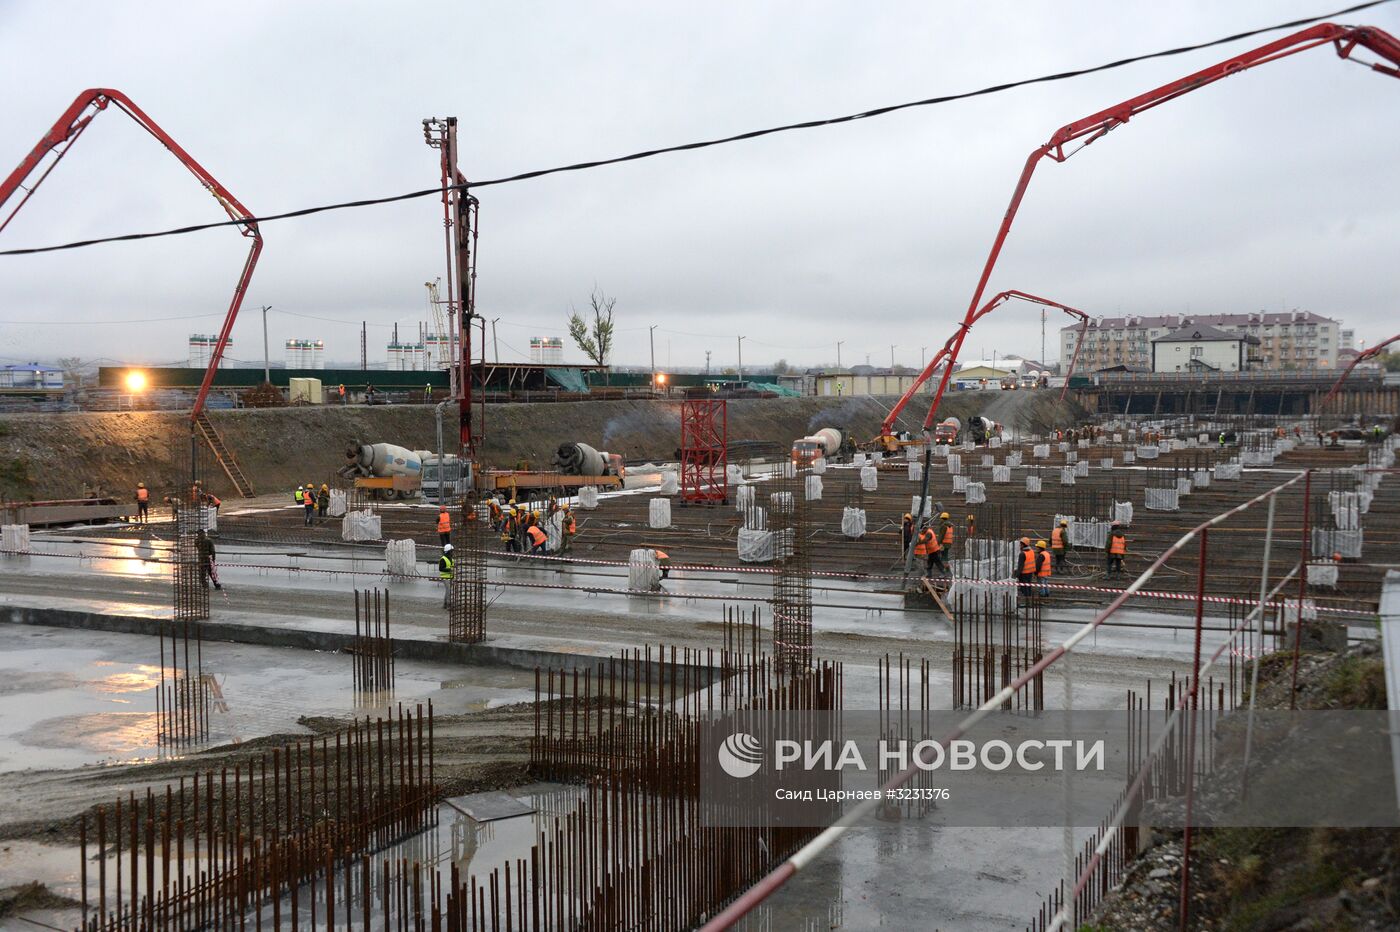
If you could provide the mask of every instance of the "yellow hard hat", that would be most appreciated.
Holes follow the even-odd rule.
[[[948,512],[942,512],[939,517],[942,519],[947,519],[950,517]]]
[[[1044,549],[1048,546],[1045,540],[1042,539],[1037,541],[1035,546],[1040,549]]]
[[[910,513],[905,513],[903,517],[906,519],[912,519],[912,514]]]
[[[570,510],[570,506],[567,502],[562,505],[562,510],[566,511]]]
[[[541,512],[539,510],[535,510],[531,513],[533,517],[537,518],[541,516]]]
[[[138,482],[138,488],[145,488],[145,483],[143,482]]]
[[[1063,519],[1059,521],[1060,526],[1064,527],[1068,525],[1068,521]]]

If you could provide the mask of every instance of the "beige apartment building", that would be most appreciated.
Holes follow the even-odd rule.
[[[1251,350],[1252,364],[1262,369],[1326,369],[1336,367],[1339,351],[1353,348],[1353,332],[1338,321],[1307,311],[1237,314],[1183,314],[1159,316],[1140,316],[1091,319],[1085,334],[1085,343],[1076,368],[1085,374],[1101,369],[1118,366],[1149,371],[1153,366],[1152,341],[1188,326],[1204,326],[1256,338],[1260,344]],[[1079,326],[1075,324],[1061,329],[1061,361],[1067,366],[1075,351]]]

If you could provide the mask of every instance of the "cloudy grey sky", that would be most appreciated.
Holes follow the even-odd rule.
[[[957,91],[1186,44],[1345,5],[1337,0],[1249,2],[891,3],[768,2],[763,4],[254,2],[218,5],[144,1],[98,17],[90,4],[56,0],[0,2],[0,170],[9,171],[84,87],[124,90],[256,213],[434,185],[437,155],[422,142],[422,117],[459,116],[466,174],[483,178]],[[583,305],[595,283],[617,298],[618,363],[646,364],[648,326],[656,324],[659,364],[732,366],[740,332],[747,367],[782,358],[798,364],[852,362],[919,364],[921,348],[942,344],[963,312],[1025,156],[1061,125],[1251,46],[1244,43],[1087,77],[850,124],[482,190],[479,310],[500,321],[501,358],[519,358],[533,335],[563,335],[569,305]],[[1064,164],[1042,164],[989,289],[1020,288],[1100,314],[1306,309],[1344,319],[1369,343],[1400,330],[1400,84],[1317,49],[1229,80],[1147,113]],[[243,238],[228,228],[178,238],[0,260],[0,362],[67,355],[146,363],[181,360],[189,333],[216,331],[246,251]],[[444,273],[439,204],[429,199],[266,225],[264,253],[234,335],[234,359],[261,359],[260,305],[269,304],[272,346],[289,337],[326,339],[330,359],[358,359],[359,320],[370,322],[371,360],[381,360],[392,322],[412,334],[427,310],[423,282]],[[175,161],[121,113],[103,113],[0,239],[10,248],[222,219],[220,208]],[[1039,315],[1026,306],[979,324],[964,353],[1040,354]],[[1400,34],[1400,3],[1351,17]],[[1048,356],[1055,358],[1057,320],[1051,319]]]

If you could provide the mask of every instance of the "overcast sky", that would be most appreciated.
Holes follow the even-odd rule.
[[[422,118],[458,116],[465,174],[478,179],[954,92],[1200,41],[1341,6],[1338,1],[1058,3],[624,3],[140,2],[99,16],[88,3],[0,1],[0,172],[16,164],[84,87],[124,90],[255,213],[436,185],[437,155],[422,142]],[[522,359],[531,336],[566,335],[566,313],[597,285],[617,299],[617,363],[646,365],[652,324],[659,366],[733,366],[741,333],[746,368],[780,359],[807,365],[861,362],[915,365],[960,321],[1025,156],[1061,125],[1263,42],[1266,38],[970,101],[482,190],[478,310],[498,323],[501,359]],[[1021,288],[1101,315],[1306,309],[1341,319],[1369,343],[1400,330],[1400,83],[1338,59],[1325,47],[1232,78],[1145,114],[1065,163],[1042,163],[988,289]],[[0,260],[0,363],[67,355],[152,364],[183,359],[189,333],[217,331],[247,249],[233,228],[191,236]],[[370,360],[380,362],[394,321],[407,337],[427,315],[425,281],[444,274],[440,205],[430,199],[265,225],[265,247],[234,335],[233,359],[262,359],[261,305],[267,305],[274,361],[285,338],[324,338],[329,360],[358,360],[360,320],[369,321]],[[224,219],[220,208],[182,167],[121,113],[104,112],[4,233],[0,245],[16,247]],[[1041,353],[1039,314],[1015,305],[977,326],[963,355]],[[1400,34],[1400,3],[1350,17]],[[1050,317],[1046,355],[1057,358],[1059,318]]]

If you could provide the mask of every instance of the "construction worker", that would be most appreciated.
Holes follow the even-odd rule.
[[[299,484],[294,493],[294,501],[299,505],[303,504],[304,498],[304,487]]]
[[[1052,531],[1050,546],[1053,557],[1055,570],[1063,572],[1068,546],[1067,532],[1068,520],[1061,519],[1058,524]]]
[[[305,486],[302,499],[302,503],[304,508],[304,526],[311,526],[314,524],[316,503],[316,497],[314,485],[308,482]]]
[[[439,536],[440,544],[445,545],[449,544],[451,539],[451,520],[448,507],[445,503],[441,505],[437,520],[437,531]]]
[[[1038,595],[1043,598],[1049,596],[1049,588],[1046,581],[1052,574],[1052,558],[1046,550],[1047,544],[1044,538],[1036,541],[1036,575],[1041,581]]]
[[[487,502],[490,524],[493,531],[498,533],[501,529],[504,519],[504,513],[498,499],[493,496]]]
[[[1221,431],[1218,436],[1219,446],[1224,447],[1226,443],[1226,433],[1223,431]]]
[[[914,521],[911,513],[904,513],[901,526],[901,539],[902,543],[901,550],[902,554],[907,553],[915,534],[914,525]]]
[[[571,551],[572,539],[577,533],[577,525],[568,503],[563,503],[562,508],[562,535],[560,553]]]
[[[330,492],[328,484],[323,483],[320,488],[317,495],[317,507],[318,517],[323,519],[326,517],[330,500]]]
[[[216,591],[222,589],[217,573],[215,562],[215,548],[213,542],[209,539],[204,530],[200,529],[197,535],[197,551],[199,563],[201,583],[207,588],[208,584],[211,580]]]
[[[1123,572],[1123,559],[1127,551],[1127,542],[1119,522],[1115,521],[1112,525],[1110,534],[1105,546],[1107,575],[1111,577]]]
[[[937,541],[937,537],[932,527],[925,527],[919,532],[914,549],[915,558],[921,557],[925,558],[925,577],[933,576],[934,557],[940,546]]]
[[[953,523],[951,522],[949,513],[945,511],[939,514],[940,526],[939,530],[941,550],[950,552],[953,546],[955,537],[955,529]],[[946,554],[944,558],[946,561]]]
[[[433,387],[430,382],[425,385],[425,399],[428,404],[432,402]]]
[[[443,546],[438,563],[439,578],[443,583],[444,590],[443,607],[448,609],[451,589],[450,585],[453,575],[453,546],[448,543]]]
[[[339,398],[339,400],[342,406],[346,404],[346,386],[342,383],[338,385],[337,391]]]
[[[542,555],[548,553],[547,546],[547,536],[538,524],[532,524],[527,528],[530,544],[530,553]]]
[[[1017,574],[1020,595],[1025,598],[1029,598],[1032,593],[1032,582],[1035,577],[1037,565],[1035,552],[1028,537],[1021,537],[1020,542],[1020,563]]]
[[[147,523],[149,519],[149,491],[143,482],[138,482],[135,495],[135,499],[137,506],[137,519],[138,523]]]
[[[501,534],[501,539],[509,552],[517,552],[519,548],[517,539],[518,517],[516,506],[511,505],[506,512],[502,521]]]
[[[669,555],[664,551],[658,549],[653,551],[660,571],[660,580],[668,579],[670,566],[669,561]]]

